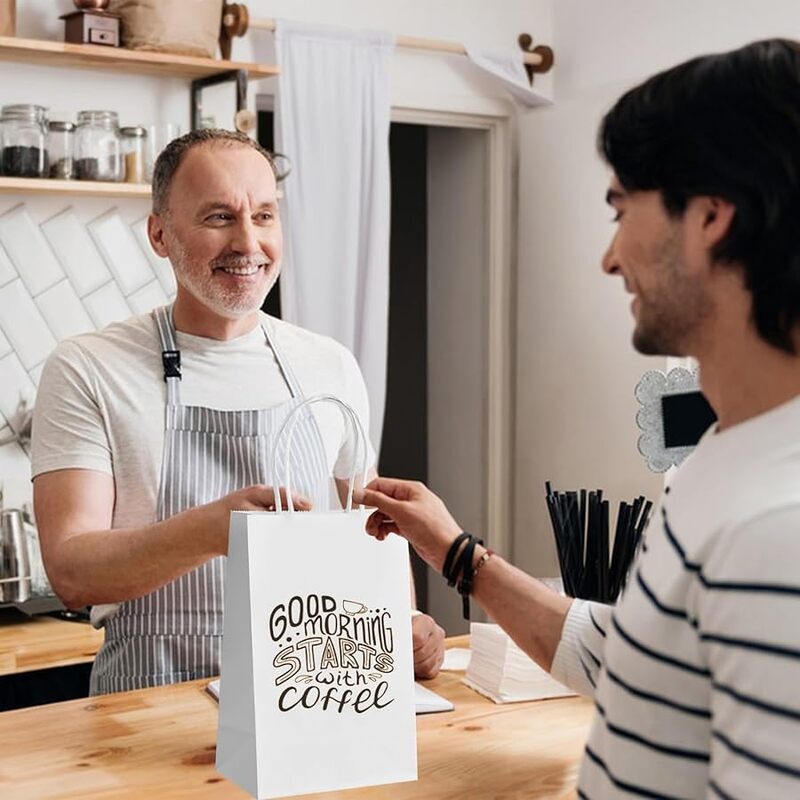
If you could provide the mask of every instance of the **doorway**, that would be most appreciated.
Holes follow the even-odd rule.
[[[489,135],[485,129],[397,122],[391,125],[392,213],[390,255],[390,288],[387,395],[379,470],[383,475],[424,481],[443,498],[463,527],[486,540],[488,527],[488,414],[489,224]],[[450,635],[467,631],[468,624],[461,618],[461,601],[441,578],[413,557],[419,608],[432,614]]]

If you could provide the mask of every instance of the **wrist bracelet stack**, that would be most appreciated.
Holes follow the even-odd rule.
[[[473,567],[474,550],[477,545],[483,546],[483,541],[467,532],[462,532],[452,543],[445,558],[442,573],[450,587],[455,586],[462,597],[464,619],[470,620],[470,606],[469,599],[473,586],[474,577],[494,552],[489,549],[482,555],[477,564]]]

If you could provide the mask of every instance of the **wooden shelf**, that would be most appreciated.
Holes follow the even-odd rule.
[[[0,177],[0,193],[40,194],[119,197],[128,198],[149,198],[151,194],[150,184],[118,183],[94,181],[66,180],[27,178]]]
[[[0,61],[11,61],[20,63],[81,68],[113,70],[128,73],[135,73],[161,76],[170,75],[187,79],[194,79],[242,69],[246,71],[250,80],[274,76],[280,72],[276,66],[132,50],[99,45],[82,45],[59,42],[0,36]]]

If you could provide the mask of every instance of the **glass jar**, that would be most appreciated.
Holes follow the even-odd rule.
[[[146,148],[147,132],[145,128],[140,126],[122,127],[120,133],[124,163],[125,181],[131,183],[142,183],[146,181]]]
[[[81,111],[78,115],[78,120],[75,132],[74,166],[75,176],[81,180],[112,181],[121,181],[124,176],[119,132],[118,113],[110,111]]]
[[[37,105],[17,104],[3,106],[0,112],[0,142],[2,167],[0,171],[3,175],[13,177],[46,177],[48,172],[46,108]]]
[[[158,157],[165,147],[173,140],[181,136],[181,127],[176,123],[164,123],[166,124],[154,125],[149,126],[147,139],[146,178],[147,182],[152,182],[154,168]]]
[[[51,120],[49,124],[48,143],[49,168],[49,178],[67,180],[75,178],[73,155],[75,126],[72,122]]]

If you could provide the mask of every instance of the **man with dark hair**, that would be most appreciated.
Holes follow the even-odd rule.
[[[169,144],[156,163],[148,232],[154,252],[171,260],[178,286],[174,304],[62,342],[47,361],[40,382],[34,422],[32,462],[35,508],[43,556],[51,584],[68,608],[92,605],[92,622],[105,627],[105,640],[92,669],[91,692],[95,694],[160,685],[219,674],[223,615],[223,557],[227,552],[229,511],[274,509],[270,455],[276,435],[292,410],[308,395],[335,395],[353,407],[367,429],[369,409],[364,381],[352,355],[338,343],[259,312],[280,271],[282,235],[275,175],[270,155],[241,133],[195,130]],[[357,454],[338,409],[319,406],[297,420],[291,467],[301,508],[327,508],[330,473],[346,487]],[[416,674],[426,678],[437,672],[443,658],[443,632],[428,615],[416,614],[413,619]]]
[[[578,795],[590,798],[634,796],[661,798],[800,797],[800,622],[800,224],[800,50],[795,42],[775,40],[693,60],[657,75],[624,95],[602,121],[599,149],[614,171],[607,197],[619,226],[601,263],[606,274],[621,276],[633,298],[634,346],[643,353],[695,357],[699,363],[702,388],[719,418],[666,488],[617,607],[561,597],[477,544],[461,575],[477,569],[471,588],[476,599],[528,654],[570,687],[594,697],[597,711],[583,760]],[[441,569],[450,550],[469,553],[467,539],[440,500],[421,485],[378,478],[364,493],[364,501],[378,508],[367,527],[379,539],[398,530],[433,568]]]

